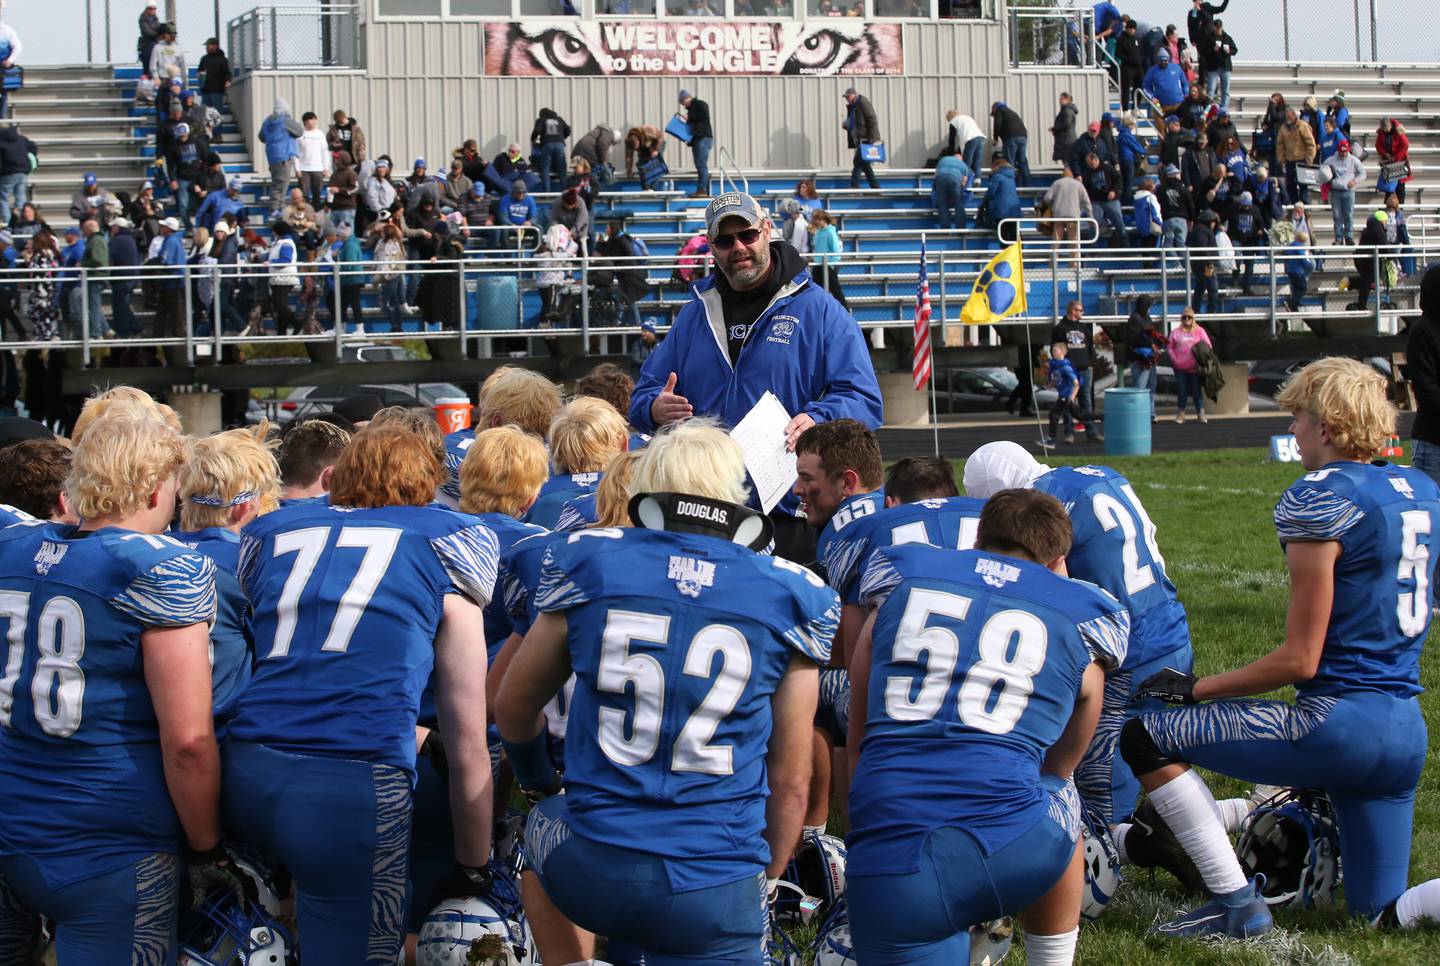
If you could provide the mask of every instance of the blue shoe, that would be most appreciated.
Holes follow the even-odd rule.
[[[1150,934],[1182,938],[1227,937],[1234,939],[1248,939],[1263,935],[1273,927],[1273,918],[1261,895],[1264,879],[1263,875],[1259,874],[1244,887],[1233,893],[1217,897],[1194,911],[1152,928]]]

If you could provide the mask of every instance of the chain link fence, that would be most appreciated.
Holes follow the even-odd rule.
[[[252,71],[304,68],[359,69],[364,67],[361,37],[362,11],[360,5],[326,5],[321,7],[298,7],[278,6],[258,7],[230,21],[227,28],[227,47],[236,77],[242,77]]]

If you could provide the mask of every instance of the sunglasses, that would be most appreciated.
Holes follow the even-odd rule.
[[[730,249],[738,242],[746,246],[752,245],[760,238],[761,230],[753,227],[736,232],[714,235],[710,240],[711,247],[719,251],[726,251]]]
[[[1196,316],[1192,314],[1182,315],[1182,320],[1195,320]]]

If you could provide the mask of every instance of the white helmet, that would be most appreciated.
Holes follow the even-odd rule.
[[[533,966],[539,960],[514,883],[504,876],[497,876],[488,897],[467,897],[441,901],[426,918],[419,933],[416,958],[417,966],[465,966],[476,961],[499,966]]]
[[[846,906],[842,896],[818,931],[813,947],[815,966],[856,966],[858,961],[853,950]]]
[[[1264,875],[1261,896],[1269,906],[1302,908],[1330,902],[1336,885],[1341,881],[1340,844],[1333,806],[1324,791],[1284,789],[1254,809],[1244,822],[1237,845],[1237,855],[1248,876]]]
[[[1104,912],[1113,898],[1121,882],[1119,858],[1109,831],[1104,823],[1087,821],[1083,824],[1085,887],[1082,904],[1082,920],[1092,922],[1097,920]]]
[[[841,838],[812,830],[804,834],[795,858],[787,869],[784,877],[798,885],[805,894],[819,901],[815,914],[825,916],[845,893],[846,847]]]
[[[1014,923],[1012,917],[1007,916],[973,926],[969,929],[970,943],[970,966],[997,966],[1008,954],[1012,946],[1014,931]]]

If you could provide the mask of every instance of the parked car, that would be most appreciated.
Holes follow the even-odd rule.
[[[380,398],[383,406],[420,406],[433,407],[438,400],[448,398],[468,398],[466,391],[450,383],[439,382],[414,384],[335,384],[295,387],[287,397],[278,403],[269,405],[271,421],[282,426],[299,417],[332,410],[335,403],[348,396],[358,393],[373,393]],[[255,422],[252,412],[247,418]]]
[[[946,368],[935,371],[936,408],[939,414],[950,414],[984,412],[1003,410],[1017,382],[1012,370],[1002,367],[976,367],[972,368]]]
[[[1268,359],[1250,363],[1249,388],[1252,394],[1273,399],[1288,380],[1315,359],[1309,358],[1294,358],[1292,359]],[[1391,366],[1389,360],[1382,357],[1374,356],[1363,360],[1389,381],[1391,374]]]

